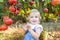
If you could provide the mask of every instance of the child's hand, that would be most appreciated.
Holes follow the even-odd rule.
[[[31,26],[29,25],[27,25],[27,29],[30,30],[31,28]]]

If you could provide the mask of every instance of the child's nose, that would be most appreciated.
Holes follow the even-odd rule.
[[[33,20],[36,20],[36,18],[33,18]]]

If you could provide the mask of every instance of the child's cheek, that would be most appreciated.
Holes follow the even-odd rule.
[[[32,20],[34,19],[30,19],[30,22],[34,21]]]

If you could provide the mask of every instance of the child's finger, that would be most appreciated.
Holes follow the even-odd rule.
[[[30,29],[32,27],[29,25],[27,25],[27,29]]]

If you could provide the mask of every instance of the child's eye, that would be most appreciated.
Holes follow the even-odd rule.
[[[34,17],[37,18],[37,16]]]
[[[33,17],[34,16],[30,17],[33,18]]]

